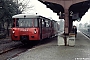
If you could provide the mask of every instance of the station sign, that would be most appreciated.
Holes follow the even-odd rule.
[[[79,17],[79,13],[76,13],[72,15],[72,19],[78,19]]]

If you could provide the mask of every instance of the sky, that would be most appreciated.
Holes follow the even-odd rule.
[[[88,10],[82,18],[81,23],[86,23],[90,22],[90,9],[88,9]]]
[[[21,13],[31,14],[35,14],[38,13],[36,14],[41,15],[48,18],[58,21],[60,21],[59,17],[56,12],[55,14],[51,9],[46,7],[47,6],[37,0],[18,0],[18,3],[21,3],[21,1],[24,6],[26,4],[27,5],[25,9],[26,10]]]

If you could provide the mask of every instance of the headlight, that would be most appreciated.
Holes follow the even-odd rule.
[[[34,35],[35,34],[38,32],[34,31]]]
[[[13,35],[15,32],[16,31],[12,31]]]
[[[34,30],[34,34],[38,33],[37,32],[35,28]]]

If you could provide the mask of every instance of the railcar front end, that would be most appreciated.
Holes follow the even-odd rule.
[[[38,19],[36,18],[27,18],[23,17],[25,18],[21,18],[15,17],[17,18],[13,18],[13,26],[11,30],[11,39],[14,41],[27,41],[40,40],[40,28],[38,26]]]

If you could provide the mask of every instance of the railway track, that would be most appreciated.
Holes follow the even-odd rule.
[[[25,45],[20,42],[18,42],[10,41],[6,43],[4,41],[4,44],[0,44],[0,48],[1,46],[0,51],[0,60],[9,60],[14,57],[21,53],[22,53],[28,50],[29,49],[35,48],[40,46],[43,45],[48,44],[54,39],[52,38],[48,39],[45,39],[39,43],[32,46],[28,45]]]
[[[15,42],[10,39],[11,38],[6,38],[4,39],[0,39],[0,60],[6,60],[10,58],[11,57],[15,56],[20,53],[25,51],[29,48],[25,48],[24,44],[23,44],[20,42]]]
[[[15,46],[17,47],[13,47],[1,50],[0,53],[0,55],[12,50],[13,50],[23,45],[18,46],[20,45]]]
[[[8,49],[2,49],[4,50],[0,51],[0,60],[8,60],[13,57],[14,57],[23,52],[28,51],[26,50],[33,48],[31,46],[27,46],[21,43],[17,43],[17,44],[11,47],[6,48]]]
[[[90,33],[89,32],[84,30],[80,30],[83,34],[89,38],[90,38]]]
[[[5,43],[0,45],[1,48],[0,48],[0,60],[9,60],[10,58],[17,56],[19,54],[28,50],[28,49],[30,49],[34,47],[34,48],[37,47],[36,45],[34,45],[32,46],[32,45],[31,46],[27,44],[27,45],[22,44],[21,42],[14,42],[14,41],[11,41],[11,42]],[[39,46],[39,45],[38,46]]]

